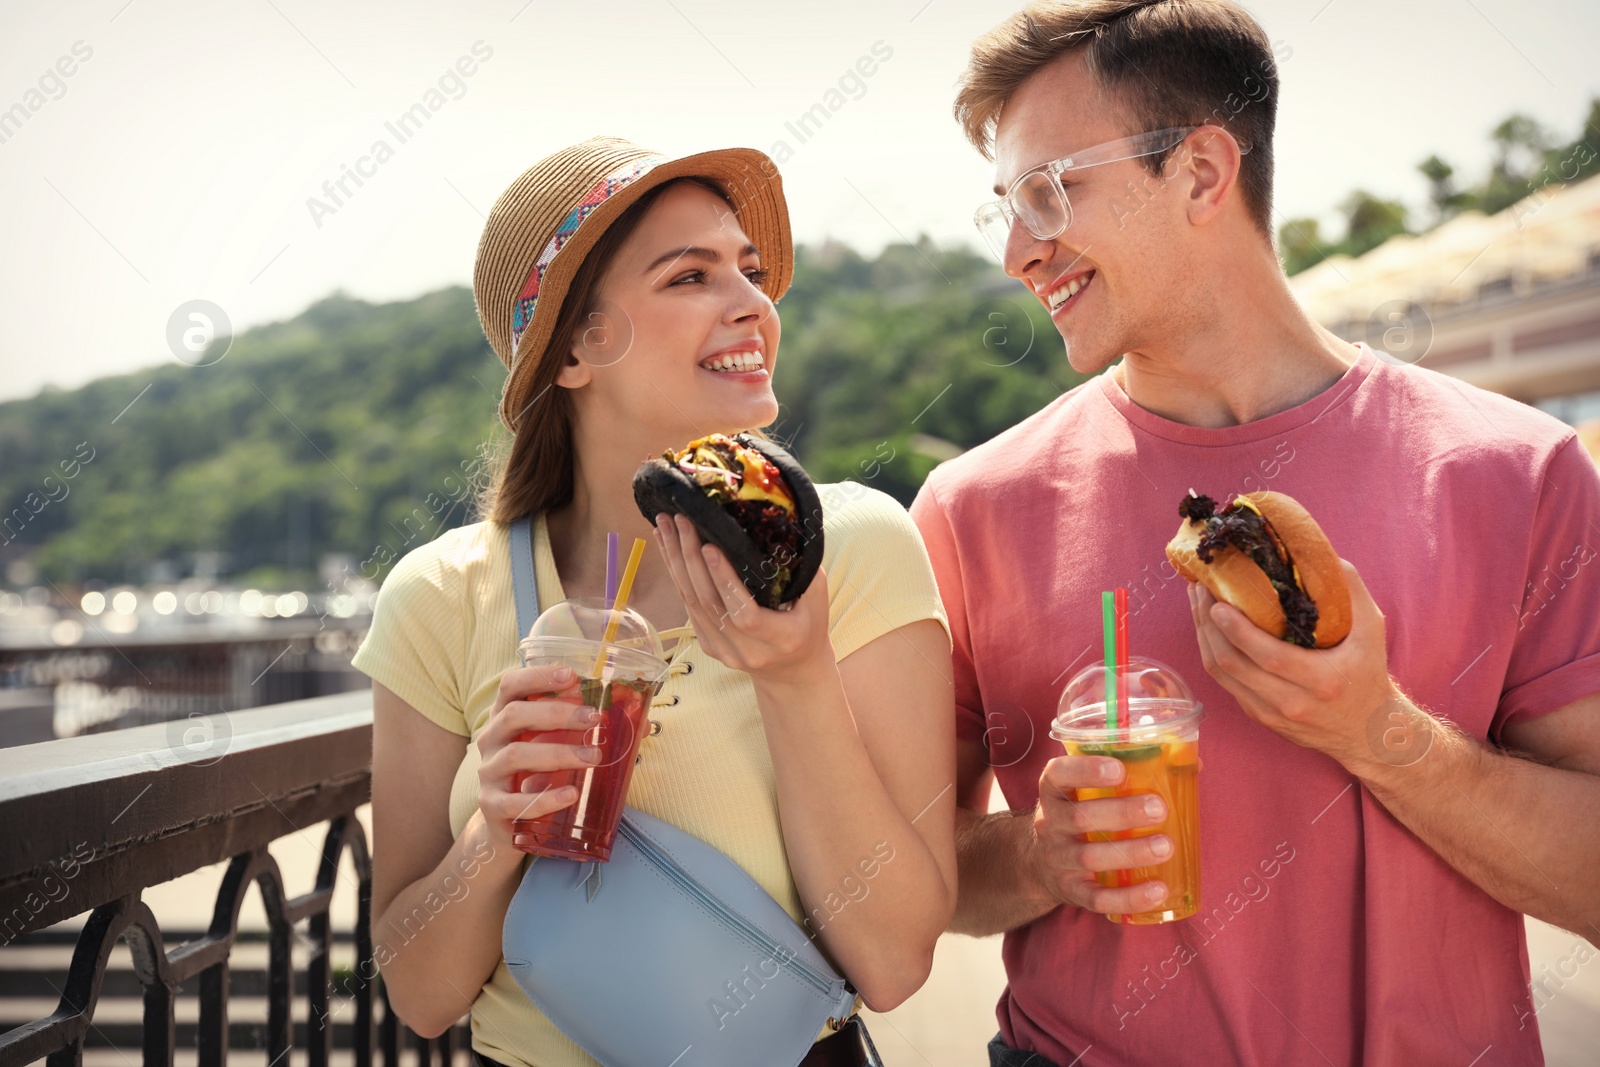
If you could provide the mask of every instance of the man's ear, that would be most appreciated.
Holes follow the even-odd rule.
[[[1202,129],[1184,146],[1190,148],[1186,168],[1190,175],[1188,214],[1190,222],[1199,225],[1207,224],[1218,216],[1237,185],[1243,158],[1237,143],[1229,136],[1215,129]]]

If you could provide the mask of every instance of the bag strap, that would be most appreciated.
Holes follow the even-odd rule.
[[[539,603],[534,570],[532,525],[535,517],[531,513],[513,521],[509,526],[511,563],[518,629],[518,644],[526,636],[539,614]],[[586,885],[587,902],[592,902],[601,885],[601,863],[584,862],[580,865],[589,869],[579,884]],[[842,998],[838,1007],[841,1017],[853,1013],[856,991],[848,981],[844,979]],[[631,823],[629,808],[624,807],[623,821]],[[687,626],[670,632],[692,632],[692,628]],[[837,974],[829,963],[829,970]],[[796,931],[804,932],[796,925]]]
[[[532,526],[534,515],[530,513],[513,521],[510,525],[510,553],[518,631],[517,640],[519,644],[528,634],[540,611],[534,570]]]

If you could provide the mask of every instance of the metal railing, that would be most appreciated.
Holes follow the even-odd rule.
[[[0,944],[22,946],[48,938],[43,928],[86,912],[53,1012],[0,1034],[0,1067],[19,1067],[45,1058],[50,1067],[80,1067],[91,1034],[113,948],[120,939],[128,946],[142,994],[141,1042],[145,1067],[171,1067],[179,1050],[175,1006],[184,987],[199,999],[198,1027],[186,1028],[201,1067],[221,1067],[240,1038],[229,1022],[232,950],[240,942],[240,909],[251,884],[257,886],[267,921],[266,1020],[259,1042],[271,1067],[285,1066],[298,1029],[307,1067],[328,1067],[335,1045],[352,1050],[355,1067],[370,1067],[376,1049],[386,1067],[398,1067],[403,1045],[416,1048],[419,1067],[445,1066],[471,1048],[467,1029],[461,1023],[431,1042],[417,1037],[390,1011],[374,961],[371,934],[371,869],[365,832],[354,812],[370,798],[371,694],[351,693],[208,717],[199,736],[193,722],[176,737],[165,723],[0,750]],[[224,860],[228,865],[205,932],[169,949],[143,890]],[[356,874],[357,917],[349,938],[354,945],[356,981],[344,983],[354,1003],[354,1015],[329,1010],[334,984],[331,902],[346,851]],[[327,827],[314,887],[291,897],[268,844],[324,823]],[[307,965],[299,976],[293,971],[294,926],[306,921]],[[292,1026],[293,997],[306,997],[305,1024]]]

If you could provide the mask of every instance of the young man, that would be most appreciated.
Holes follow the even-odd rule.
[[[958,710],[960,898],[953,929],[978,936],[1003,932],[1006,971],[993,1064],[1541,1063],[1522,912],[1600,942],[1600,477],[1570,428],[1533,409],[1418,367],[1396,366],[1308,321],[1289,290],[1271,241],[1272,140],[1278,82],[1271,42],[1246,12],[1221,0],[1061,0],[1031,5],[976,43],[955,109],[969,136],[995,163],[1003,205],[979,211],[1011,274],[1049,308],[1076,371],[1106,371],[995,439],[936,469],[912,508],[930,551],[954,634]],[[1105,916],[1155,908],[1164,886],[1100,887],[1093,872],[1158,863],[1169,837],[1086,845],[1083,831],[1157,827],[1167,815],[1150,796],[1074,802],[1074,788],[1119,782],[1117,759],[1067,756],[1047,734],[1066,680],[1100,656],[1100,591],[1129,586],[1132,651],[1173,665],[1203,701],[1200,789],[1202,908],[1192,919],[1151,926],[1117,925]],[[1190,487],[1221,501],[1261,488],[1289,493],[1313,513],[1344,560],[1356,622],[1340,646],[1315,652],[1275,639],[1179,578],[1163,557]],[[993,774],[1011,810],[986,815]]]

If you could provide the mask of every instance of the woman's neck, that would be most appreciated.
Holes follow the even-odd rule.
[[[629,604],[660,629],[682,626],[688,616],[652,537],[653,523],[643,517],[632,495],[632,478],[646,451],[635,458],[627,437],[587,443],[574,433],[574,498],[567,504],[546,514],[547,528],[558,573],[567,596],[604,596],[607,564],[608,532],[619,533],[619,577],[637,537],[646,543],[630,594]]]

